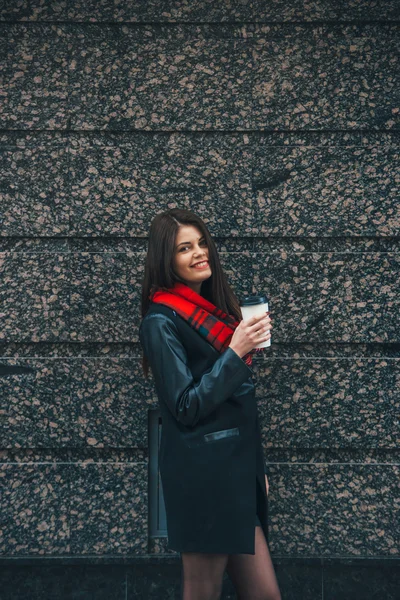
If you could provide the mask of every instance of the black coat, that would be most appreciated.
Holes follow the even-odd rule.
[[[255,517],[257,512],[265,535],[268,541],[267,523],[268,509],[265,480],[265,468],[251,368],[229,347],[221,354],[171,308],[152,302],[139,328],[139,339],[153,374],[163,422],[159,456],[159,465],[165,503],[169,548],[179,552],[225,553],[230,554],[242,553],[255,554]]]

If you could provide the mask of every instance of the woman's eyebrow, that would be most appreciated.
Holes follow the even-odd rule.
[[[178,247],[183,244],[187,244],[185,245],[192,243],[190,242],[183,242],[179,243],[176,247]],[[201,236],[201,237],[197,239],[200,240],[204,238],[206,236]]]

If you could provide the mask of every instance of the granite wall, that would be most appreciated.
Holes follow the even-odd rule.
[[[275,320],[271,350],[254,362],[265,455],[270,464],[270,548],[284,599],[395,598],[400,584],[399,473],[400,183],[399,0],[235,1],[5,0],[0,4],[1,56],[0,355],[2,518],[0,539],[2,598],[76,598],[119,599],[173,597],[178,594],[179,564],[163,538],[148,537],[148,411],[158,407],[154,389],[142,376],[138,338],[139,302],[149,223],[156,213],[177,205],[200,213],[217,242],[223,265],[237,295],[266,291]],[[223,598],[234,597],[228,580]],[[55,597],[56,585],[65,592]]]

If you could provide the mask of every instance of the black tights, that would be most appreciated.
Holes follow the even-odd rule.
[[[181,553],[182,564],[181,600],[220,600],[225,569],[236,588],[237,600],[281,600],[280,593],[268,547],[262,528],[256,525],[255,532],[255,554],[221,554]]]

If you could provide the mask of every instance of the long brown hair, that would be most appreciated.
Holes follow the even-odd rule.
[[[142,319],[146,314],[151,302],[149,297],[152,292],[162,289],[167,290],[173,287],[175,282],[187,283],[174,272],[173,263],[176,234],[180,226],[189,225],[197,227],[205,238],[208,249],[209,263],[213,274],[202,283],[201,295],[220,309],[229,314],[233,315],[239,322],[242,318],[238,300],[231,288],[223,271],[215,244],[205,224],[202,219],[187,209],[174,208],[154,216],[150,226],[148,244],[142,287],[141,306]],[[146,378],[148,377],[149,364],[147,359],[143,353],[142,362],[143,371]]]

